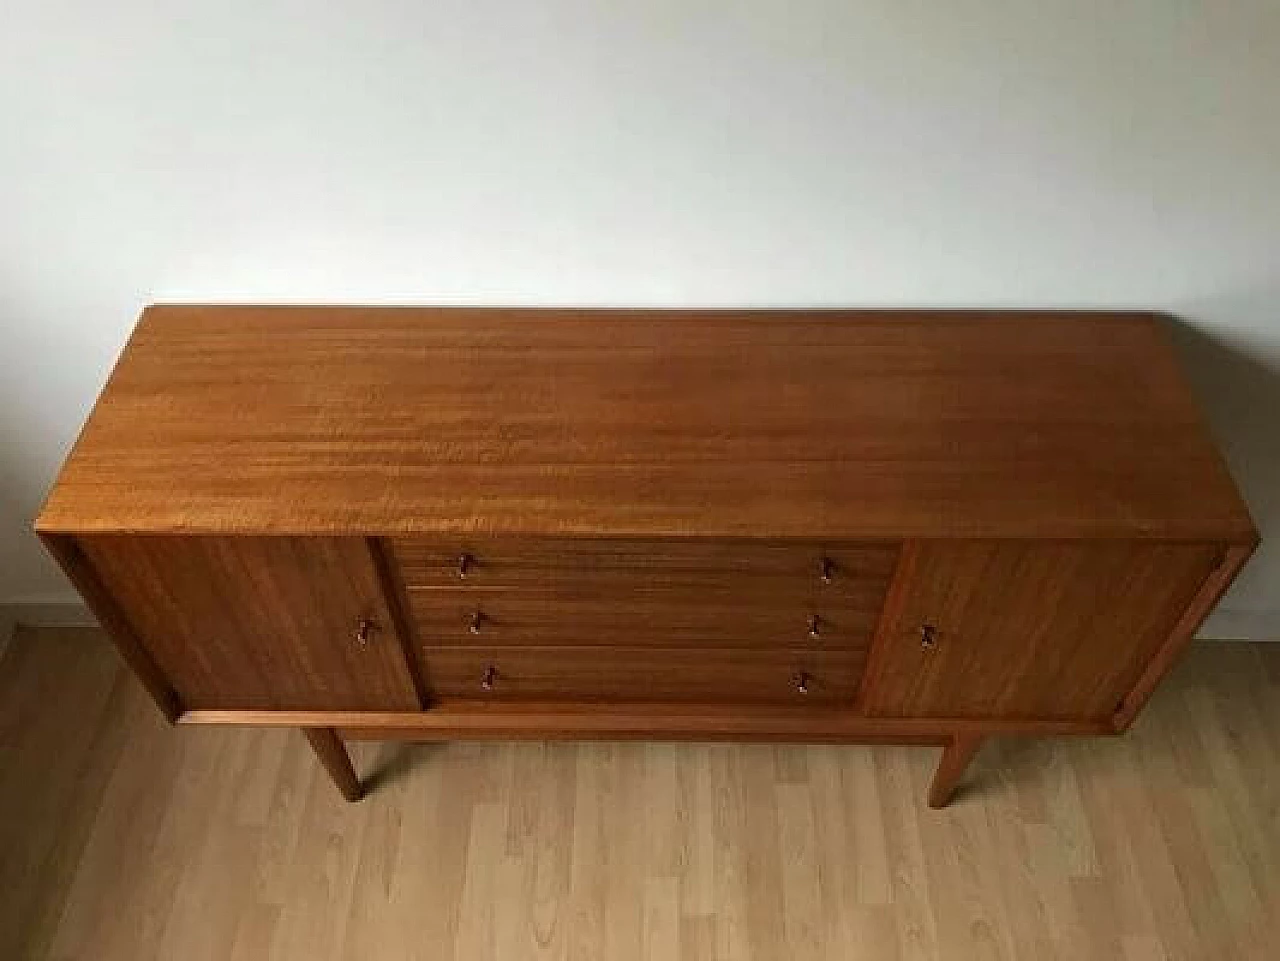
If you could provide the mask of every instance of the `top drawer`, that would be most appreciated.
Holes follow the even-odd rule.
[[[557,589],[634,584],[638,581],[724,588],[741,582],[747,575],[809,582],[839,590],[841,585],[889,584],[899,552],[898,543],[878,542],[831,544],[758,541],[561,539],[461,539],[449,542],[411,538],[390,540],[405,585],[410,588],[476,586]]]

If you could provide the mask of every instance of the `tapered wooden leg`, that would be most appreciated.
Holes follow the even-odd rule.
[[[316,755],[345,799],[352,802],[360,800],[364,794],[363,787],[356,773],[343,743],[333,728],[303,728],[302,730]]]
[[[944,748],[929,790],[928,801],[930,808],[940,808],[946,806],[952,798],[958,784],[971,760],[981,746],[983,737],[975,735],[956,735]]]

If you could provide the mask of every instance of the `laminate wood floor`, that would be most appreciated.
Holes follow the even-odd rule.
[[[152,959],[610,959],[1275,959],[1280,951],[1280,645],[1197,645],[1127,738],[989,742],[973,763],[966,791],[944,812],[923,804],[936,748],[733,745],[462,743],[440,746],[357,745],[358,768],[378,782],[367,801],[344,804],[296,731],[168,728],[97,630],[19,631],[0,667],[0,959]]]

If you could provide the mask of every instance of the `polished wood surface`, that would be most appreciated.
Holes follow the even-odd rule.
[[[676,584],[695,589],[723,590],[748,584],[751,591],[774,584],[805,591],[815,600],[837,599],[867,588],[879,589],[890,581],[900,552],[898,541],[862,543],[779,542],[764,538],[728,540],[687,539],[550,538],[466,538],[442,541],[413,538],[392,539],[388,543],[406,585],[413,588],[508,587],[546,590],[625,589]]]
[[[1158,316],[1137,313],[878,311],[631,311],[173,305],[147,309],[36,522],[42,532],[180,532],[768,537],[822,539],[938,537],[1174,537],[1252,543],[1254,527],[1192,401]]]
[[[861,701],[867,713],[902,716],[946,716],[1102,719],[1111,717],[1192,602],[1223,554],[1219,545],[1135,542],[977,542],[915,542],[904,550],[901,590],[891,597],[875,643]]]
[[[39,537],[82,598],[97,621],[110,635],[124,658],[167,720],[173,723],[186,709],[171,682],[159,666],[127,615],[100,576],[76,539],[70,536],[43,534]]]
[[[427,648],[425,656],[431,693],[439,699],[516,700],[575,703],[675,702],[830,705],[851,703],[861,679],[866,654],[858,651],[828,650],[782,650],[538,647],[475,647]]]
[[[87,559],[186,708],[230,708],[410,710],[421,706],[400,636],[388,608],[368,541],[359,538],[201,537],[98,535],[79,539]],[[367,638],[358,637],[362,623],[367,625]]]
[[[1266,961],[1280,940],[1280,776],[1280,645],[1196,644],[1124,739],[991,740],[974,761],[972,784],[941,812],[924,806],[936,749],[739,744],[479,743],[353,746],[359,772],[377,785],[377,800],[345,805],[294,730],[187,729],[175,736],[99,632],[21,632],[0,665],[0,958],[27,961],[139,961],[150,958],[273,961],[568,959],[956,961]]]
[[[364,789],[342,741],[332,728],[322,727],[320,728],[302,728],[303,732],[313,751],[345,800],[352,802],[359,800],[364,796]]]
[[[408,591],[409,610],[421,639],[432,646],[537,645],[617,646],[621,645],[712,648],[831,648],[867,650],[877,625],[887,584],[871,585],[822,602],[819,588],[764,582],[758,585],[734,584],[722,588],[635,584],[606,591],[576,588],[548,592],[466,587]]]
[[[927,798],[929,806],[936,809],[947,806],[953,798],[959,786],[960,781],[969,765],[984,741],[980,735],[956,735],[944,747],[943,753],[931,781]]]
[[[379,732],[395,729],[425,741],[445,738],[628,739],[639,737],[680,740],[757,739],[844,743],[915,742],[942,744],[955,734],[1061,735],[1114,734],[1109,721],[1050,720],[1030,718],[987,719],[866,717],[839,706],[798,706],[798,702],[752,705],[641,701],[608,706],[593,702],[480,700],[472,698],[440,701],[422,712],[378,712],[195,710],[186,712],[177,719],[180,725],[271,726],[298,727],[332,726],[341,730],[344,737],[377,739]]]
[[[162,306],[146,310],[35,524],[171,720],[238,723],[270,711],[300,719],[343,791],[351,794],[335,734],[352,711],[376,714],[352,728],[428,734],[465,727],[467,702],[496,710],[475,731],[624,737],[649,720],[654,735],[697,736],[700,706],[729,709],[701,717],[703,735],[852,739],[859,734],[953,739],[934,796],[961,777],[969,736],[1125,729],[1258,539],[1181,376],[1157,314],[1001,311],[662,311]],[[811,727],[749,712],[804,704]],[[676,706],[671,720],[637,710]]]
[[[1255,544],[1231,545],[1222,552],[1219,562],[1182,614],[1163,644],[1144,667],[1136,682],[1126,694],[1112,720],[1113,725],[1117,731],[1126,731],[1153,693],[1156,687],[1174,666],[1214,606],[1225,592],[1253,552]]]

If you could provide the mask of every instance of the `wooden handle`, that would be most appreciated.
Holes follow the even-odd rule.
[[[359,646],[363,647],[367,646],[371,639],[373,634],[378,628],[377,622],[372,619],[362,617],[357,620],[357,625],[354,635],[355,640]]]

